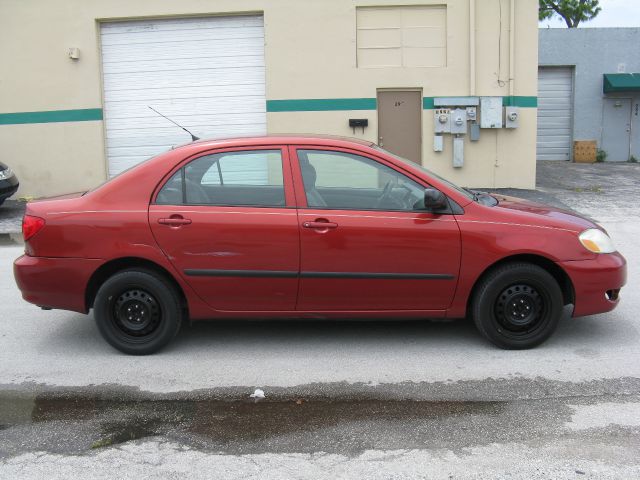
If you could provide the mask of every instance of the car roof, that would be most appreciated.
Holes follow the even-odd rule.
[[[225,147],[259,145],[271,145],[286,144],[336,146],[341,146],[346,147],[356,145],[372,146],[373,142],[361,139],[329,135],[312,135],[290,134],[273,134],[262,136],[251,136],[210,139],[202,139],[182,145],[195,145],[211,147]]]

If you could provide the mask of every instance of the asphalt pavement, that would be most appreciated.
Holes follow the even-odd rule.
[[[0,235],[13,234],[21,232],[21,223],[26,204],[25,202],[14,200],[6,200],[0,207]]]
[[[375,478],[640,478],[640,353],[639,282],[640,254],[635,249],[640,230],[634,199],[640,194],[640,166],[632,164],[603,164],[587,165],[545,162],[538,167],[539,190],[506,192],[571,208],[595,219],[606,228],[629,263],[629,280],[616,311],[574,320],[566,313],[556,334],[542,346],[528,351],[503,351],[485,342],[469,322],[366,321],[352,322],[291,321],[198,323],[184,329],[168,348],[150,357],[130,357],[116,352],[100,338],[92,317],[69,312],[43,311],[22,301],[11,275],[11,262],[22,250],[15,235],[0,237],[0,302],[4,324],[0,329],[0,478],[185,478]],[[248,397],[257,387],[264,390],[267,398],[257,403]]]

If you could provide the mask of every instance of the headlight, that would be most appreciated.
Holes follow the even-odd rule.
[[[4,180],[9,178],[13,176],[14,175],[11,169],[9,168],[0,171],[0,180]]]
[[[616,251],[616,249],[610,237],[602,231],[598,229],[589,229],[584,231],[579,235],[579,239],[582,245],[588,250],[594,253],[612,253]]]

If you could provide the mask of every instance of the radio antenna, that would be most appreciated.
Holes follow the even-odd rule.
[[[192,139],[192,141],[196,141],[200,139],[200,138],[196,136],[191,132],[184,127],[180,125],[166,116],[156,110],[150,106],[147,107],[162,117],[166,119],[175,125],[182,129],[190,135]]]

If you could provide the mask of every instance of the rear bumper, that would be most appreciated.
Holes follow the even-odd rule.
[[[98,259],[61,258],[33,257],[24,255],[14,261],[14,276],[17,284],[22,293],[23,299],[38,306],[87,313],[85,293],[88,282],[91,276],[103,262]]]
[[[612,254],[601,254],[590,260],[560,262],[560,265],[570,277],[574,288],[575,298],[573,316],[575,317],[607,312],[613,310],[619,303],[619,290],[625,285],[627,277],[626,259],[617,252]]]

